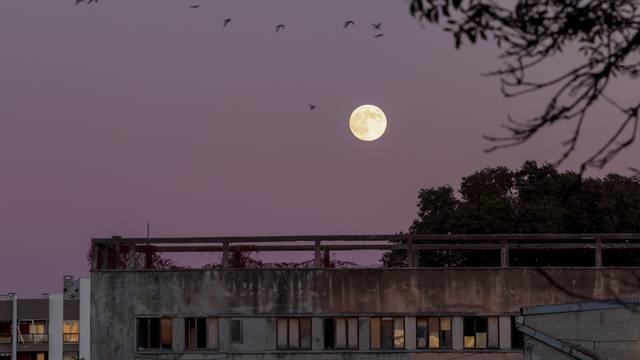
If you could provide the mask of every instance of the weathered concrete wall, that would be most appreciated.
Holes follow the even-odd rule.
[[[135,348],[135,317],[140,315],[189,317],[194,316],[232,316],[313,315],[322,316],[346,314],[360,315],[393,314],[410,316],[418,314],[455,314],[502,315],[518,313],[520,307],[573,302],[578,300],[560,288],[596,299],[606,299],[616,297],[628,298],[640,296],[639,287],[628,284],[627,279],[640,278],[640,270],[624,269],[569,268],[540,270],[519,268],[491,269],[374,269],[242,270],[121,271],[92,272],[91,307],[92,360],[117,360],[131,358]],[[358,352],[336,358],[372,358],[382,354],[379,358],[394,358],[437,359],[437,353],[403,352]],[[311,353],[304,356],[321,359],[334,357]],[[181,354],[181,359],[202,358],[197,354]],[[256,355],[250,358],[269,359],[269,355]],[[512,357],[514,352],[506,352],[499,356]],[[303,358],[304,353],[295,353],[294,358]],[[211,354],[207,358],[217,358]]]
[[[577,346],[588,354],[592,354],[602,359],[632,360],[640,358],[640,314],[637,309],[620,308],[607,310],[574,312],[525,316],[525,325],[535,329],[558,340]],[[567,359],[571,358],[546,345],[539,342],[527,336],[527,343],[526,360]]]

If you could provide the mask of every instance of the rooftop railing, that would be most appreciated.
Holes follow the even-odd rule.
[[[500,251],[500,267],[509,267],[509,250],[576,250],[593,249],[593,263],[597,268],[603,265],[602,256],[603,250],[625,250],[640,249],[640,233],[615,234],[490,234],[468,235],[346,235],[272,236],[250,237],[241,236],[233,237],[184,237],[127,238],[115,236],[110,238],[92,238],[91,262],[93,270],[124,270],[153,269],[153,255],[160,253],[200,253],[205,252],[222,254],[221,268],[229,268],[231,255],[243,252],[313,252],[314,259],[311,267],[320,268],[326,267],[327,260],[332,252],[375,250],[384,251],[395,250],[406,251],[406,266],[416,267],[418,254],[426,250],[487,250]]]

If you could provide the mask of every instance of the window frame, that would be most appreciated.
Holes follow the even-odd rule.
[[[453,316],[440,315],[432,316],[416,316],[416,349],[421,350],[449,350],[453,349]],[[439,327],[438,334],[439,347],[432,347],[429,342],[430,332],[429,318],[437,318]],[[426,346],[424,347],[419,346],[418,327],[418,320],[425,320],[427,324],[426,331]],[[442,330],[442,324],[444,318],[449,318],[450,330]],[[448,331],[450,334],[450,343],[445,346],[441,345],[444,343],[444,331]]]
[[[355,316],[339,316],[335,317],[323,317],[322,319],[323,333],[322,331],[323,339],[323,350],[349,350],[353,351],[356,350],[360,350],[360,346],[359,339],[360,335],[359,322],[359,318]],[[345,347],[337,347],[337,335],[338,319],[345,319]],[[326,320],[333,320],[333,347],[327,347],[324,337],[326,334],[325,330],[326,324]],[[350,330],[349,321],[354,319],[356,320],[355,335],[355,347],[350,347],[349,344],[349,328]]]
[[[184,332],[185,330],[184,339],[184,351],[201,351],[217,349],[212,347],[209,343],[209,320],[212,317],[200,317],[187,317],[183,318],[184,322]],[[189,325],[189,320],[193,320],[196,332],[195,337],[196,337],[195,341],[196,345],[195,348],[190,348],[189,345],[190,340]],[[199,336],[198,332],[199,328],[198,326],[199,320],[204,320],[204,347],[199,347],[198,344],[199,340]],[[219,337],[219,331],[218,334]]]
[[[79,330],[79,320],[77,319],[65,319],[67,320],[63,320],[63,343],[66,344],[78,344],[80,335]],[[75,327],[77,330],[77,332],[73,333],[68,333],[64,331],[65,325],[70,322],[75,323]],[[73,329],[74,326],[72,324],[71,328]],[[70,338],[73,340],[66,340]]]
[[[463,319],[463,350],[494,350],[500,348],[500,324],[499,317],[495,316],[464,316]],[[472,319],[474,324],[473,334],[474,340],[474,347],[467,347],[465,344],[465,337],[467,337],[465,334],[465,321],[468,319]],[[486,323],[486,332],[485,347],[478,347],[478,330],[477,332],[478,324],[478,320],[484,320]],[[489,318],[496,318],[497,322],[497,330],[495,336],[497,336],[496,342],[497,346],[490,346],[491,342],[492,342],[490,337],[491,333],[489,330],[490,324]]]
[[[240,318],[230,318],[229,321],[229,343],[232,344],[243,344],[244,337],[243,320]],[[239,324],[239,340],[234,340],[233,335],[233,322],[236,322],[236,320]]]
[[[298,317],[294,316],[285,316],[281,317],[275,317],[276,329],[276,351],[306,351],[312,349],[313,337],[313,332],[312,317],[308,317],[302,316]],[[298,347],[294,348],[289,346],[291,342],[290,335],[290,323],[293,318],[298,322]],[[286,320],[286,329],[287,347],[282,347],[278,344],[278,340],[280,337],[280,332],[278,324],[279,320]],[[309,321],[310,339],[308,347],[302,347],[302,341],[303,338],[302,333],[302,321]]]
[[[157,351],[165,352],[172,351],[174,343],[173,340],[173,317],[163,316],[135,316],[135,329],[136,339],[135,346],[136,352],[159,352]],[[157,319],[159,323],[158,334],[158,340],[159,347],[151,347],[151,320],[155,320],[153,319]],[[169,347],[164,347],[162,340],[162,326],[163,320],[167,321],[170,325],[170,337],[171,341]],[[147,347],[145,348],[140,347],[140,320],[144,320],[143,319],[147,321]]]
[[[369,318],[369,348],[372,350],[406,350],[407,345],[406,342],[406,322],[404,316],[374,316]],[[384,330],[383,329],[383,321],[386,319],[391,319],[392,323],[392,335],[391,339],[392,347],[385,347],[383,337]],[[379,335],[380,341],[380,348],[373,347],[372,342],[373,337],[371,336],[373,332],[372,329],[371,319],[380,319],[380,331]],[[402,319],[403,343],[403,347],[395,347],[395,323],[396,319]]]

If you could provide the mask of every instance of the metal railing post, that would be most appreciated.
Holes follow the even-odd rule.
[[[506,240],[502,239],[500,244],[501,246],[500,251],[501,257],[501,268],[505,268],[509,267],[509,251]]]
[[[595,266],[598,267],[602,267],[602,241],[600,238],[596,238],[595,241],[595,248],[594,246],[595,254]]]
[[[409,267],[414,267],[416,266],[415,255],[415,249],[413,245],[413,242],[410,238],[406,243],[407,250],[408,266]]]
[[[229,253],[229,242],[230,241],[227,240],[223,241],[223,251],[221,265],[222,268],[226,268],[228,267]]]
[[[315,241],[314,258],[315,268],[318,269],[322,268],[321,246],[321,240],[317,240]]]

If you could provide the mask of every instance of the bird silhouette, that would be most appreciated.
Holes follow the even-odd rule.
[[[281,30],[287,29],[285,28],[287,27],[283,24],[278,24],[276,27],[275,31],[276,33],[280,31]]]
[[[309,109],[310,111],[314,111],[315,110],[317,106],[314,104],[309,103],[309,105],[308,103]]]
[[[198,4],[196,5],[191,5],[190,8],[193,9],[198,8],[201,6]]]
[[[349,20],[344,23],[344,28],[346,28],[351,25],[351,26],[355,26],[355,22],[351,20]]]
[[[381,34],[377,34],[372,37],[376,38],[380,38],[384,36],[385,34],[383,33],[379,33]]]
[[[223,27],[225,27],[231,22],[231,18],[227,18],[223,20]]]
[[[75,5],[79,5],[79,4],[84,2],[84,0],[75,0]]]
[[[371,23],[372,27],[376,30],[380,30],[381,29],[382,23],[380,22],[372,24]]]

